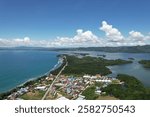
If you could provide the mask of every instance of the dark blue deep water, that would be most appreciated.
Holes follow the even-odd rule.
[[[58,58],[57,57],[58,53],[54,52],[44,51],[26,51],[16,50],[18,51],[12,50],[1,50],[0,53],[0,92],[4,92],[9,90],[31,79],[37,78],[38,77],[46,73],[52,69],[57,63],[58,62]]]

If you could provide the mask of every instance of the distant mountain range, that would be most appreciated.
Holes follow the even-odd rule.
[[[109,52],[116,53],[116,52],[131,53],[150,53],[150,45],[147,45],[143,46],[129,46],[115,47],[86,47],[72,48],[64,48],[58,49],[57,47],[57,50],[65,51],[69,51],[67,50],[72,51],[96,51]]]
[[[46,51],[50,51],[55,50],[53,51],[57,50],[57,48],[53,48],[39,47],[28,47],[24,46],[21,46],[17,47],[0,47],[0,50],[33,50]]]
[[[48,51],[97,51],[110,52],[114,53],[118,52],[131,53],[150,53],[150,45],[146,45],[144,46],[130,46],[114,47],[86,47],[70,48],[52,48],[36,47],[11,47],[11,48],[9,47],[5,48],[7,47],[3,48],[5,47],[0,47],[0,50],[33,50]]]
[[[133,53],[150,53],[150,45],[147,45],[143,46],[134,46],[124,47],[126,46],[118,47],[92,47],[82,48],[78,48],[79,50],[92,51],[96,51],[111,52],[118,52]]]

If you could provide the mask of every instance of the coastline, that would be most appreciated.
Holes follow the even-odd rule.
[[[47,77],[47,76],[51,74],[51,72],[52,72],[60,68],[63,64],[63,60],[62,56],[59,56],[62,54],[57,55],[58,58],[58,62],[54,65],[52,69],[51,69],[47,72],[42,75],[32,78],[30,78],[30,79],[26,81],[21,84],[20,84],[13,88],[9,90],[4,92],[0,92],[0,100],[4,100],[3,99],[2,97],[6,97],[7,96],[13,92],[17,91],[18,89],[24,87],[29,84],[33,82],[35,82],[42,79]]]

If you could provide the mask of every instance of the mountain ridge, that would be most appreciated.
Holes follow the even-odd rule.
[[[21,47],[0,47],[0,50],[39,50],[43,51],[41,50],[46,51],[97,51],[108,52],[115,53],[119,52],[128,53],[150,53],[150,45],[146,45],[142,46],[127,46],[111,47],[78,47],[68,48],[70,47],[66,48],[68,47],[65,48],[61,47],[63,48],[59,47],[60,48],[54,47],[49,48],[47,47],[23,47],[25,46]]]

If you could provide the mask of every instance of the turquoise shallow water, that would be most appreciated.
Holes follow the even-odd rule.
[[[1,51],[0,52],[0,92],[4,92],[9,90],[29,80],[33,78],[36,78],[44,74],[49,71],[57,64],[58,60],[57,55],[59,54],[55,52],[43,51],[26,51],[16,50],[18,51],[12,50],[3,50]]]

